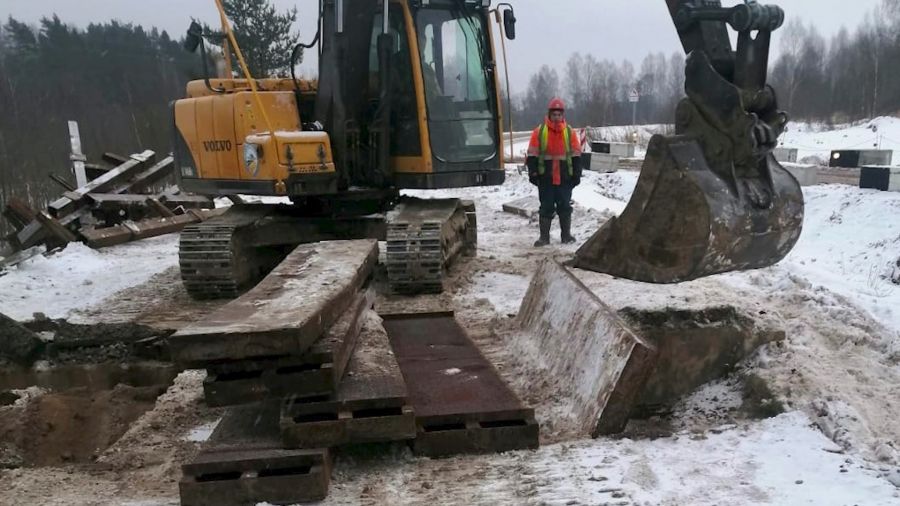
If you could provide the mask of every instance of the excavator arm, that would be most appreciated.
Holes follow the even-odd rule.
[[[576,252],[575,266],[635,280],[656,283],[675,283],[728,271],[761,268],[777,263],[792,249],[802,231],[803,195],[795,178],[777,163],[772,152],[787,123],[787,115],[778,109],[775,90],[766,82],[771,33],[784,23],[783,9],[749,0],[733,7],[723,7],[719,1],[699,0],[667,0],[667,5],[687,56],[685,74],[685,97],[676,109],[676,136],[653,136],[633,195],[621,216],[609,220]],[[738,33],[737,49],[733,50],[728,33],[729,26]]]

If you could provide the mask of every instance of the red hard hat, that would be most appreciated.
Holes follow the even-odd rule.
[[[558,97],[553,97],[550,101],[548,105],[548,110],[560,110],[565,111],[565,105],[562,99]]]

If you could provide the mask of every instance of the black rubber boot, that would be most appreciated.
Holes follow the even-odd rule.
[[[575,239],[571,234],[571,216],[564,216],[560,215],[559,218],[560,222],[561,234],[561,240],[563,244],[571,244],[577,241]]]
[[[538,240],[534,242],[534,247],[541,247],[549,245],[550,241],[550,231],[552,223],[552,218],[540,217],[539,223],[540,231],[540,236]]]

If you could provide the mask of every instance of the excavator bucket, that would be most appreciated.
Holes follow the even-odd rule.
[[[717,175],[709,166],[697,142],[688,138],[655,136],[652,140],[635,190],[623,213],[617,218],[612,218],[577,251],[575,266],[638,281],[656,283],[676,283],[728,271],[760,268],[775,264],[790,252],[800,235],[803,213],[802,193],[798,181],[770,156],[764,161],[771,181],[753,181],[764,186],[772,198],[767,204],[756,201],[756,189],[748,184],[735,187]]]
[[[780,8],[751,1],[726,9],[717,2],[701,2],[690,0],[667,0],[687,54],[685,77],[686,98],[677,105],[675,137],[653,136],[636,187],[624,213],[608,222],[577,251],[574,266],[634,280],[655,283],[676,283],[728,271],[761,268],[777,263],[789,253],[800,237],[804,206],[799,182],[776,161],[772,153],[787,123],[787,115],[778,110],[774,89],[765,83],[771,31],[781,26],[785,15]],[[739,32],[737,51],[733,53],[726,28],[726,22]]]

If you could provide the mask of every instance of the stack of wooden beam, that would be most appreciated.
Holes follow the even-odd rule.
[[[378,260],[377,240],[329,241],[299,246],[254,288],[202,320],[179,331],[169,338],[173,358],[186,366],[206,368],[208,375],[204,387],[207,404],[230,407],[199,458],[184,466],[180,490],[183,505],[221,504],[227,496],[229,503],[290,503],[320,500],[327,495],[332,448],[349,444],[408,440],[415,437],[415,419],[407,398],[407,388],[384,329],[373,309],[373,294],[368,285]]]
[[[76,188],[58,176],[54,180],[65,186],[66,190],[44,210],[35,210],[21,199],[15,197],[5,204],[3,215],[16,231],[5,238],[6,247],[0,249],[0,267],[16,262],[45,250],[58,248],[70,242],[81,241],[94,248],[99,248],[179,231],[189,224],[204,220],[217,213],[211,198],[183,193],[172,187],[160,192],[154,192],[153,188],[172,175],[174,164],[173,158],[168,156],[158,161],[155,153],[149,150],[126,157],[110,154],[103,155],[106,160],[116,163],[114,167],[104,171],[99,165],[93,165],[93,171],[83,170],[85,182]],[[95,175],[94,179],[86,180],[89,175]]]

